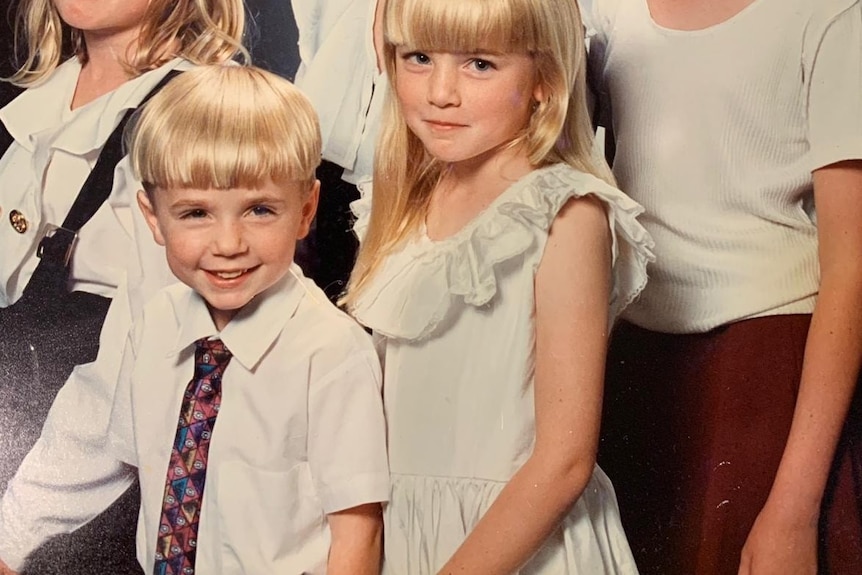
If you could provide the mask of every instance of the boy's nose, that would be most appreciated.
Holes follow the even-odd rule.
[[[223,256],[234,256],[245,252],[247,248],[241,224],[231,221],[223,223],[215,232],[213,244],[215,254]]]
[[[460,96],[458,86],[458,71],[454,66],[438,65],[433,68],[429,78],[427,99],[429,103],[435,106],[440,107],[456,106],[460,104]]]

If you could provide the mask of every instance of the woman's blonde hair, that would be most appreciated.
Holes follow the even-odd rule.
[[[248,62],[248,54],[242,45],[245,22],[243,0],[151,0],[148,4],[134,53],[124,55],[126,68],[133,77],[158,67],[177,55],[197,64],[221,63],[239,55]],[[45,79],[69,55],[77,56],[84,64],[88,57],[82,33],[63,22],[52,0],[21,0],[15,28],[16,42],[16,57],[23,51],[26,55],[22,65],[7,81],[22,87],[30,87]]]
[[[152,200],[156,189],[177,188],[214,189],[255,188],[269,180],[276,182],[300,182],[309,191],[315,179],[315,171],[321,160],[322,145],[317,116],[309,100],[286,79],[252,66],[212,65],[194,68],[173,79],[143,107],[126,131],[126,141],[133,170]]]
[[[538,103],[525,130],[512,142],[512,146],[523,146],[532,165],[538,167],[561,162],[614,183],[607,164],[593,153],[594,134],[587,107],[584,32],[576,2],[572,0],[387,0],[384,22],[384,51],[389,83],[376,153],[371,215],[366,237],[362,243],[343,303],[350,307],[384,257],[417,229],[426,212],[431,193],[441,174],[442,165],[425,151],[421,142],[407,127],[394,93],[396,47],[405,46],[412,50],[473,53],[484,52],[522,53],[532,56],[544,99]]]

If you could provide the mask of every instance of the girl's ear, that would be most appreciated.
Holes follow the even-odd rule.
[[[539,79],[537,81],[532,94],[534,100],[538,105],[545,101],[545,86],[543,82]]]
[[[143,190],[139,190],[137,194],[137,200],[140,208],[157,244],[165,246],[164,236],[160,227],[153,205],[148,196]]]

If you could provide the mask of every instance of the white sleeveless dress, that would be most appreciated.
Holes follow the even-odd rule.
[[[355,317],[385,339],[384,392],[392,483],[391,501],[385,512],[385,575],[420,575],[436,573],[471,531],[505,485],[530,455],[534,444],[534,279],[553,219],[569,198],[591,194],[604,202],[613,234],[614,280],[611,307],[611,320],[641,291],[646,281],[646,263],[652,260],[652,240],[635,218],[643,209],[618,190],[596,178],[561,163],[533,171],[502,193],[490,206],[451,238],[433,242],[422,232],[386,260],[357,303]],[[540,551],[518,573],[523,574],[633,574],[637,571],[622,528],[613,486],[597,466],[584,492]],[[367,223],[369,202],[361,200],[354,206],[359,234]]]

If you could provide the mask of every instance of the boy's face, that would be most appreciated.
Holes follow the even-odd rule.
[[[169,266],[178,279],[192,288],[206,300],[217,329],[222,330],[239,310],[256,296],[276,283],[286,274],[293,259],[296,242],[307,234],[317,206],[319,182],[315,182],[311,191],[304,189],[304,184],[293,182],[277,184],[269,180],[256,189],[237,188],[225,190],[207,189],[156,189],[152,203],[144,192],[138,192],[138,202],[158,244],[165,246]]]

